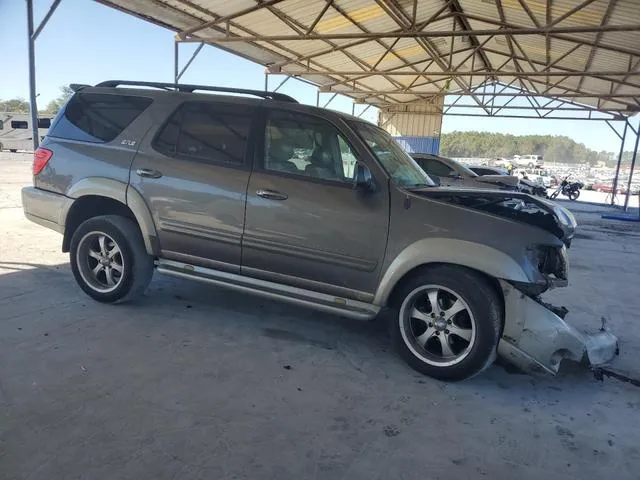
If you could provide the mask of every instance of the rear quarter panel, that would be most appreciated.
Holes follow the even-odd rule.
[[[114,140],[104,143],[95,143],[73,140],[51,136],[46,137],[41,147],[49,149],[54,152],[52,158],[38,176],[34,177],[34,186],[46,190],[67,195],[75,184],[87,178],[105,178],[122,183],[125,190],[129,180],[129,171],[140,141],[152,125],[150,111],[155,107],[153,103],[127,126]]]

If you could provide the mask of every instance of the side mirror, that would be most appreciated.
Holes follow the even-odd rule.
[[[366,166],[360,163],[356,163],[355,168],[353,185],[353,189],[359,191],[375,191],[375,186],[372,175],[370,169]]]
[[[456,172],[452,172],[450,173],[449,173],[448,177],[453,179],[457,179],[458,180],[464,178]]]
[[[429,175],[429,176],[436,186],[440,186],[441,184],[441,182],[440,177],[433,175]]]

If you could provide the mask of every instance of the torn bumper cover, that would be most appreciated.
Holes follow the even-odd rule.
[[[603,328],[595,334],[583,334],[566,323],[558,314],[563,315],[562,309],[551,309],[526,295],[507,282],[500,281],[505,301],[505,327],[498,346],[498,355],[526,371],[544,371],[556,375],[563,359],[586,363],[593,366],[599,366],[610,362],[618,353],[618,342],[615,336]]]

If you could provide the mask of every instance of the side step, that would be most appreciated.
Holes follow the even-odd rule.
[[[164,259],[158,259],[157,264],[157,271],[172,276],[196,280],[228,288],[290,303],[359,320],[371,320],[381,311],[379,306],[355,300],[338,297],[304,289],[240,275]]]

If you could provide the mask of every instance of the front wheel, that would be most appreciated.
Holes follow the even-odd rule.
[[[403,359],[416,371],[435,378],[446,380],[460,380],[472,377],[485,369],[494,361],[502,324],[502,311],[501,302],[496,292],[480,274],[462,267],[441,265],[429,268],[414,276],[404,284],[396,298],[395,311],[391,327],[392,340]]]
[[[130,300],[143,293],[152,277],[155,259],[147,254],[140,231],[137,226],[131,219],[115,215],[105,215],[88,219],[79,226],[72,236],[70,247],[70,263],[75,279],[84,292],[97,301],[108,303],[115,303]]]
[[[550,199],[555,199],[557,198],[559,193],[558,191],[554,191],[550,196]]]

